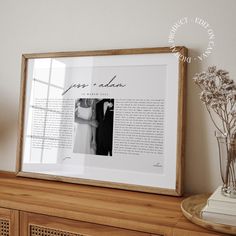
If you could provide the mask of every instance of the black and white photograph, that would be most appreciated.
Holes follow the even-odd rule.
[[[114,99],[101,99],[83,98],[79,98],[75,100],[75,104],[74,121],[75,125],[74,132],[74,141],[73,152],[77,153],[108,156],[112,156],[112,148],[113,128],[114,106]]]

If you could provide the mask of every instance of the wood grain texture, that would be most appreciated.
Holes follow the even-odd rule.
[[[128,191],[116,190],[86,186],[59,183],[47,181],[41,181],[19,178],[0,178],[0,205],[9,208],[52,216],[56,216],[69,219],[79,220],[87,222],[117,227],[156,234],[163,234],[168,235],[171,231],[170,227],[176,223],[176,219],[180,216],[179,206],[180,202],[171,203],[165,207],[165,202],[171,201],[172,197],[160,197],[156,195],[142,194],[133,193]]]
[[[205,235],[203,236],[221,235],[227,235],[225,234],[210,230],[208,230],[205,228],[201,228],[201,230],[199,230],[199,226],[197,224],[193,224],[191,221],[187,220],[186,221],[186,217],[182,216],[179,220],[174,229],[173,230],[173,235],[176,236],[196,236],[194,235],[198,236]]]
[[[94,51],[61,52],[27,54],[23,54],[22,59],[21,86],[21,90],[19,119],[19,123],[18,146],[16,168],[18,176],[42,179],[47,179],[65,182],[75,183],[98,186],[121,189],[145,192],[154,193],[177,196],[181,196],[183,192],[183,175],[184,153],[184,141],[185,133],[184,135],[185,123],[184,121],[185,117],[185,108],[186,98],[185,94],[186,86],[186,76],[187,62],[183,58],[187,57],[187,49],[182,46],[176,46],[174,50],[168,47],[121,49],[104,50]],[[182,55],[179,59],[178,63],[179,69],[178,86],[178,118],[177,125],[178,123],[177,131],[176,156],[172,157],[176,163],[176,183],[174,187],[170,189],[166,188],[154,187],[145,186],[111,182],[88,179],[84,179],[50,175],[27,172],[22,171],[21,166],[22,160],[24,121],[26,93],[27,69],[27,59],[48,58],[73,57],[96,56],[126,55],[145,54],[153,54],[155,53],[178,53]]]
[[[19,236],[19,211],[15,210],[8,209],[2,208],[0,208],[0,219],[1,219],[9,221],[10,226],[9,231],[9,235],[12,236]]]
[[[26,57],[22,56],[21,67],[21,80],[20,99],[19,104],[18,123],[18,130],[17,149],[16,168],[16,173],[18,173],[21,169],[21,164],[23,148],[23,136],[24,126],[25,108],[26,93],[27,69],[27,61]]]
[[[193,224],[183,217],[180,207],[180,204],[183,198],[144,193],[113,189],[73,184],[42,180],[36,180],[18,177],[9,177],[0,173],[0,207],[3,207],[28,212],[74,220],[106,226],[113,227],[157,235],[171,235],[179,230],[206,233],[210,234],[213,232]]]
[[[171,48],[169,47],[154,47],[152,48],[143,48],[121,49],[101,50],[88,51],[58,52],[41,53],[23,54],[23,57],[27,59],[44,58],[49,58],[68,57],[73,57],[92,56],[96,56],[117,55],[121,55],[140,54],[161,53],[171,53],[173,52]],[[178,52],[184,48],[184,46],[176,46],[175,48],[175,52]]]
[[[20,217],[21,219],[21,235],[29,235],[29,231],[30,227],[28,226],[37,226],[48,229],[55,230],[59,230],[68,233],[77,234],[85,236],[119,236],[123,235],[128,236],[150,236],[151,234],[117,228],[115,227],[104,226],[91,223],[88,223],[80,221],[71,220],[55,217],[53,217],[37,214],[22,212]]]
[[[183,182],[184,164],[185,142],[185,138],[186,110],[186,97],[187,75],[187,63],[182,59],[180,58],[187,58],[188,54],[188,52],[187,48],[183,47],[178,50],[179,52],[183,57],[179,57],[179,75],[178,96],[178,113],[177,138],[177,142],[176,146],[177,150],[176,161],[176,190],[177,194],[175,195],[182,195],[184,191],[183,188],[184,184]]]
[[[218,235],[222,235],[224,234],[211,233],[206,233],[195,231],[186,230],[178,229],[174,229],[173,234],[173,236],[209,236]]]
[[[228,225],[220,224],[204,220],[201,216],[201,211],[206,204],[208,199],[210,195],[208,194],[202,194],[198,195],[192,196],[184,200],[181,205],[181,208],[185,217],[196,224],[201,226],[207,229],[213,230],[217,232],[223,232],[221,233],[236,235],[236,227]]]

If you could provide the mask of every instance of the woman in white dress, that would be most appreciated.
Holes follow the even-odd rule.
[[[77,124],[75,136],[74,141],[74,145],[73,152],[75,153],[92,154],[96,154],[96,127],[98,126],[98,122],[96,120],[96,113],[95,109],[96,109],[95,99],[79,99],[76,101],[75,114],[75,121]]]

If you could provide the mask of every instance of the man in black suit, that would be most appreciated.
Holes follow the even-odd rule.
[[[114,99],[104,99],[100,101],[99,101],[96,106],[96,119],[98,122],[98,126],[96,132],[96,146],[97,144],[96,150],[96,154],[99,155],[107,155],[112,156],[112,147],[113,127],[114,106]]]

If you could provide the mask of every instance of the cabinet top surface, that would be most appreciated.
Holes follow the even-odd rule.
[[[121,190],[65,183],[50,181],[29,179],[5,175],[0,173],[0,207],[8,208],[59,217],[77,220],[118,227],[136,230],[153,233],[157,233],[161,228],[166,229],[178,226],[184,229],[189,227],[197,231],[206,231],[184,219],[180,208],[180,204],[183,198],[136,192]]]

